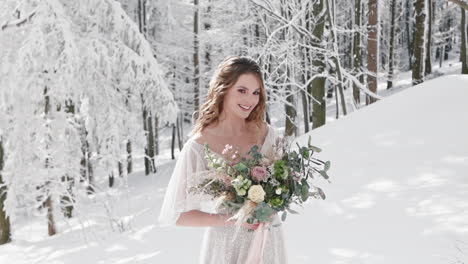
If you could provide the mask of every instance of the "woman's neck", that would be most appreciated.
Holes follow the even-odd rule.
[[[218,122],[216,126],[217,134],[220,135],[227,137],[234,136],[238,136],[244,134],[248,131],[248,123],[245,118],[240,118],[235,116],[229,115],[224,112],[222,112],[219,117]]]

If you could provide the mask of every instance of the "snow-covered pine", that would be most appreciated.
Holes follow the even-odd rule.
[[[3,135],[6,156],[3,176],[8,189],[8,195],[5,203],[6,211],[12,222],[21,211],[31,215],[51,195],[54,207],[58,208],[60,197],[68,196],[78,210],[83,196],[80,171],[80,158],[83,154],[81,149],[80,126],[85,126],[86,138],[93,155],[93,165],[102,172],[100,176],[105,176],[117,167],[117,162],[125,160],[127,140],[131,140],[138,148],[145,144],[141,118],[141,108],[146,107],[159,116],[161,122],[175,122],[178,109],[163,78],[162,72],[150,46],[135,24],[114,0],[87,0],[83,1],[61,0],[26,0],[17,5],[17,1],[7,0],[3,5],[7,10],[0,15],[1,21],[14,21],[34,12],[33,16],[19,26],[6,26],[0,33],[0,97],[2,117],[0,130]],[[75,108],[73,112],[67,111],[66,102]],[[49,104],[49,112],[45,111],[47,100]]]

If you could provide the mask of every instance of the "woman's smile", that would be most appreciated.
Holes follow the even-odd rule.
[[[244,111],[250,111],[252,107],[250,106],[243,105],[239,104],[238,106]]]

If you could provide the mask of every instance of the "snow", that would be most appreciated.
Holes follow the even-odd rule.
[[[458,252],[455,246],[464,247],[464,261],[468,261],[468,139],[468,118],[466,114],[468,107],[464,101],[468,94],[468,76],[447,76],[426,82],[420,85],[400,92],[312,132],[312,142],[324,149],[320,156],[325,160],[332,160],[331,172],[332,184],[322,184],[327,197],[327,201],[315,201],[307,206],[300,216],[292,215],[286,224],[291,263],[450,263],[456,259]],[[299,234],[308,228],[307,236]],[[297,140],[305,144],[305,136]]]
[[[468,262],[468,139],[468,106],[465,101],[468,96],[468,76],[452,75],[429,80],[417,86],[402,90],[375,103],[310,132],[313,144],[324,149],[317,157],[333,162],[330,170],[331,184],[323,180],[316,182],[327,194],[327,200],[311,200],[303,208],[295,208],[301,215],[289,215],[284,225],[289,263],[419,263],[432,264]],[[103,205],[98,202],[87,204],[89,215],[60,224],[58,236],[48,237],[44,214],[14,224],[14,242],[0,246],[0,263],[197,263],[204,229],[187,227],[160,228],[156,221],[166,185],[174,165],[168,148],[164,148],[157,160],[158,173],[147,176],[142,175],[141,156],[136,155],[136,173],[129,175],[128,190],[116,190],[114,194],[113,215],[120,215],[114,226],[117,232],[111,232],[108,219],[102,216]],[[304,143],[308,135],[303,135],[296,140]],[[274,120],[277,127],[281,120]],[[124,232],[117,231],[120,225]]]

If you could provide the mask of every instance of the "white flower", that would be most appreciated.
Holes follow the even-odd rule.
[[[237,191],[237,194],[240,196],[244,196],[246,194],[246,190],[245,189],[241,189]]]
[[[249,190],[248,193],[248,198],[254,202],[259,203],[265,200],[264,199],[265,194],[266,194],[261,185],[252,185]]]
[[[277,195],[280,195],[282,191],[282,189],[281,188],[277,188],[275,192]]]

